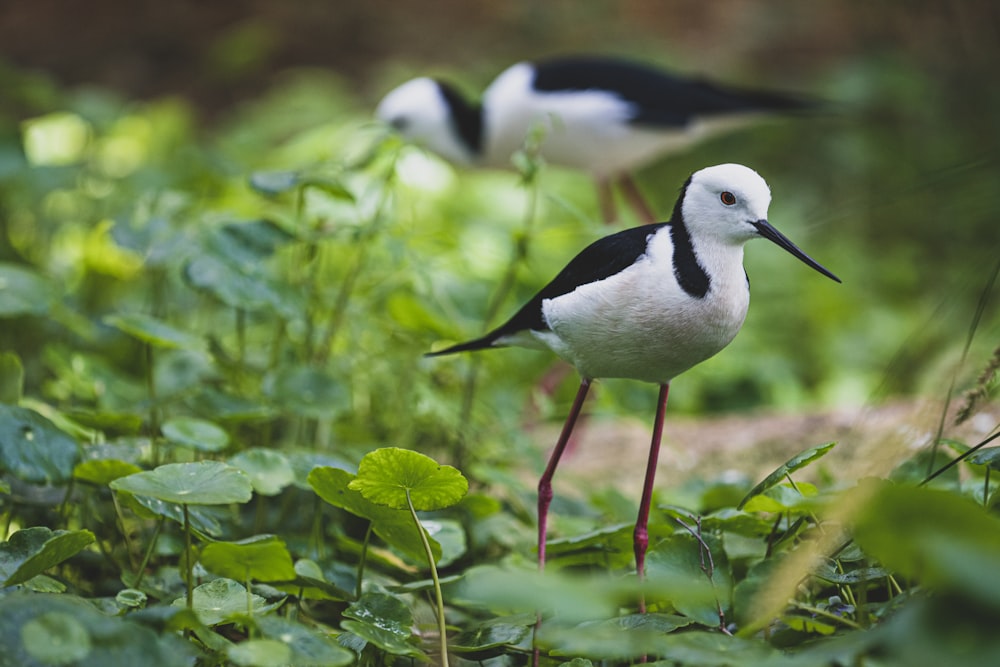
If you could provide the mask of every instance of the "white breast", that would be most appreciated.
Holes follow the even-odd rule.
[[[717,267],[707,267],[712,278],[710,290],[702,299],[691,297],[678,285],[670,260],[672,247],[668,233],[661,233],[654,238],[649,253],[628,269],[604,280],[579,287],[575,291],[543,302],[542,311],[551,331],[537,334],[542,341],[589,378],[621,377],[656,383],[664,383],[723,349],[736,335],[744,321],[749,303],[749,291],[742,268],[742,248],[729,248]],[[739,270],[725,270],[726,265]]]

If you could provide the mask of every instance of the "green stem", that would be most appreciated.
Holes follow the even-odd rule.
[[[321,500],[318,495],[314,498],[313,519],[311,534],[312,550],[315,560],[320,561],[325,557],[325,551],[323,548],[323,533]]]
[[[420,535],[425,551],[430,569],[434,588],[437,610],[438,626],[440,635],[441,667],[448,667],[448,649],[443,598],[432,549],[425,531],[417,516],[410,494],[410,490],[406,489],[407,504],[414,522]]]
[[[159,426],[158,415],[156,406],[157,400],[154,377],[154,357],[153,346],[149,343],[143,343],[144,348],[146,379],[147,389],[150,401],[149,416],[149,429],[152,451],[152,463],[155,468],[159,463]]]
[[[791,602],[793,606],[799,609],[810,613],[844,625],[856,630],[862,630],[863,628],[859,623],[830,612],[808,604],[792,600]]]
[[[368,551],[373,530],[373,522],[370,521],[366,532],[362,547],[362,551],[358,566],[356,590],[356,599],[360,599],[362,594],[362,585]]]
[[[245,584],[247,608],[247,614],[248,618],[253,618],[253,609],[251,587],[251,581],[249,575],[249,568],[247,568],[247,572],[244,583]],[[248,638],[253,638],[253,625],[252,623],[248,625]]]
[[[237,360],[240,368],[241,374],[246,370],[244,365],[246,358],[246,334],[247,330],[246,323],[246,310],[243,308],[236,308],[236,315],[237,355]]]
[[[186,579],[186,598],[187,608],[193,610],[193,569],[191,541],[191,530],[188,505],[182,504],[184,524],[185,542],[185,557],[187,574]]]
[[[383,225],[384,211],[389,202],[392,192],[391,187],[394,171],[394,166],[390,168],[383,185],[381,196],[372,215],[370,225],[360,236],[354,262],[341,282],[331,310],[325,332],[317,342],[314,357],[320,364],[328,359],[332,351],[334,340],[341,326],[356,285],[367,266],[369,247],[379,234]],[[322,277],[317,270],[314,280],[317,284]],[[318,287],[313,291],[318,293]]]
[[[131,584],[131,587],[138,588],[142,581],[147,566],[154,550],[166,518],[161,516],[157,523],[151,540],[145,552],[141,563],[138,567],[134,580]]]
[[[133,546],[126,527],[124,517],[118,499],[117,493],[112,492],[111,496],[113,505],[116,513],[118,524],[120,526],[122,535],[125,542],[126,550],[131,565],[134,567],[135,565],[133,558]]]

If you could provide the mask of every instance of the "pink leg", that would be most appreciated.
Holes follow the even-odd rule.
[[[659,396],[643,490],[638,516],[634,531],[634,550],[637,574],[641,581],[644,575],[644,563],[649,540],[648,531],[648,520],[650,509],[655,475],[660,447],[669,388],[669,382],[660,386]],[[646,609],[644,596],[640,595],[639,611],[644,614]]]
[[[640,221],[644,224],[651,224],[657,222],[655,214],[649,206],[631,175],[626,174],[620,177],[619,181],[626,199],[635,211]]]
[[[539,570],[544,570],[546,555],[547,514],[553,495],[551,483],[556,468],[570,438],[574,425],[578,418],[592,381],[587,378],[582,378],[581,383],[562,431],[538,485],[538,560]],[[532,665],[536,667],[539,663],[540,651],[536,646],[533,650]],[[536,634],[541,625],[542,619],[539,613],[535,627]]]
[[[615,224],[617,216],[611,180],[603,178],[598,178],[596,184],[600,209],[603,221],[607,224]]]
[[[548,511],[553,495],[551,483],[555,470],[567,444],[591,384],[591,379],[583,378],[562,431],[538,485],[538,562],[540,571],[545,566],[547,517]]]

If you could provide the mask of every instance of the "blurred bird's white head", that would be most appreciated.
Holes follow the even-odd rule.
[[[450,161],[460,164],[471,164],[475,158],[472,152],[460,139],[451,110],[438,82],[428,77],[422,77],[408,81],[389,92],[376,107],[375,115],[377,119],[390,125],[407,140],[431,151]]]

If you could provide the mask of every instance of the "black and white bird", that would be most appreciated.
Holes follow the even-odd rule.
[[[677,76],[640,63],[606,57],[579,57],[517,63],[501,73],[485,90],[480,104],[467,100],[449,83],[426,77],[412,79],[389,92],[376,107],[376,118],[394,126],[404,137],[459,165],[510,168],[512,154],[524,146],[526,137],[536,126],[541,128],[540,154],[548,163],[583,170],[596,179],[602,215],[607,223],[616,219],[612,188],[617,183],[642,222],[653,222],[656,218],[640,193],[630,173],[668,153],[679,150],[712,133],[740,125],[748,119],[765,113],[801,111],[817,106],[806,99],[778,93],[721,86],[702,79]]]
[[[601,378],[626,378],[659,384],[660,392],[642,498],[634,533],[634,549],[637,571],[642,576],[648,539],[647,525],[669,385],[673,378],[719,352],[731,342],[743,324],[749,305],[749,282],[743,266],[744,245],[753,238],[765,237],[834,281],[841,281],[767,222],[770,195],[768,184],[753,169],[737,164],[722,164],[697,171],[685,182],[669,222],[631,228],[600,239],[584,249],[509,320],[483,337],[430,353],[434,356],[512,345],[547,348],[576,367],[582,381],[565,424],[538,486],[538,561],[543,568],[546,556],[546,522],[552,494],[552,479],[592,381]]]

